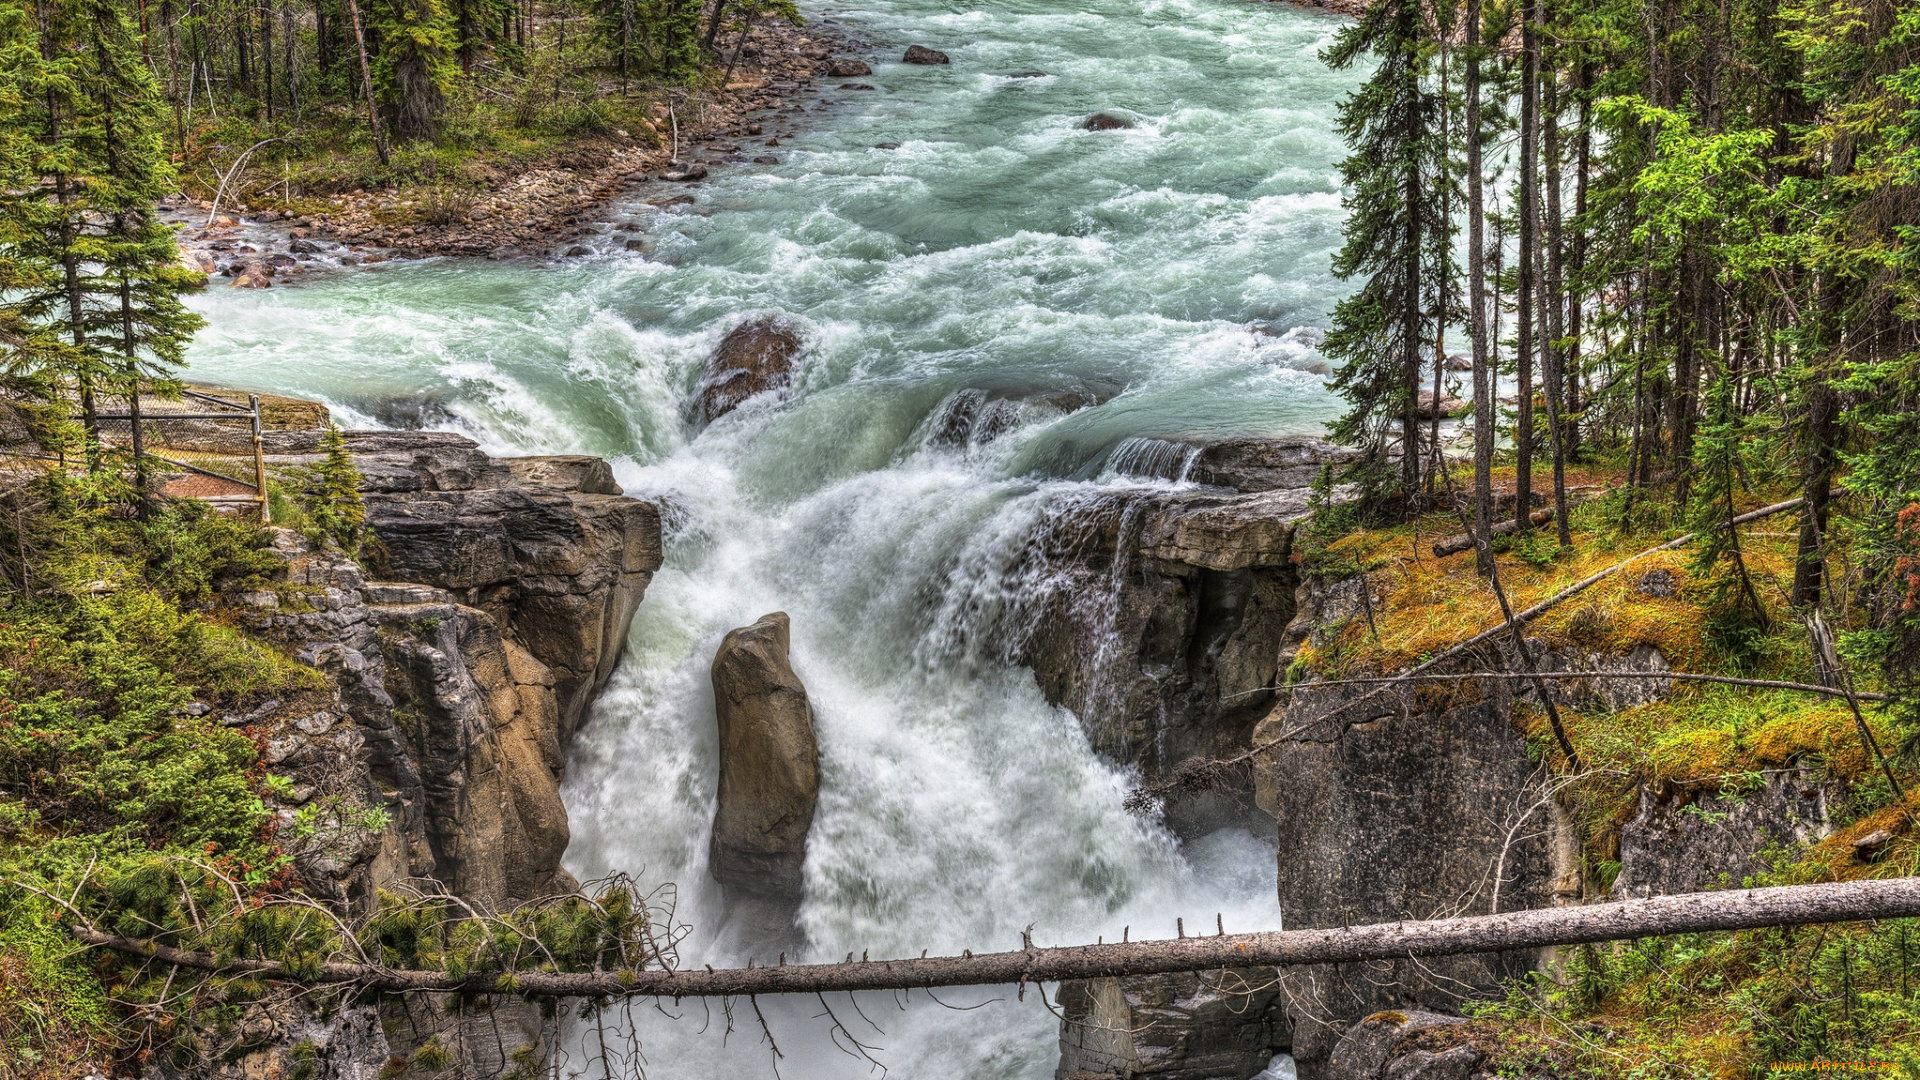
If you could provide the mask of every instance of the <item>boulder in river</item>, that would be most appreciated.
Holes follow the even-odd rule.
[[[662,180],[677,182],[689,182],[701,180],[707,178],[707,169],[705,165],[696,162],[674,167],[659,174]]]
[[[872,74],[872,68],[866,62],[855,59],[837,59],[830,62],[828,66],[828,76],[838,78],[855,77],[868,75]]]
[[[233,282],[233,287],[247,289],[262,289],[270,287],[273,268],[264,262],[254,262],[248,264],[238,273]]]
[[[1102,131],[1133,128],[1134,123],[1131,119],[1110,113],[1102,112],[1088,117],[1081,125],[1083,129],[1090,131]]]
[[[777,945],[794,941],[794,921],[803,893],[802,867],[818,795],[818,752],[807,693],[789,663],[790,623],[786,613],[775,612],[724,636],[711,669],[719,737],[719,787],[710,852],[710,869],[726,896],[730,920],[745,943]]]
[[[1462,415],[1468,411],[1468,405],[1465,401],[1447,394],[1439,394],[1438,399],[1439,416],[1444,418]],[[1417,400],[1417,413],[1423,419],[1431,419],[1435,416],[1436,396],[1432,389],[1420,390]]]
[[[712,422],[757,394],[785,389],[790,383],[793,366],[803,349],[803,341],[796,326],[783,315],[754,317],[736,327],[723,338],[707,366],[699,391],[702,414],[707,422]]]
[[[903,63],[922,65],[945,65],[950,63],[950,59],[945,53],[918,45],[911,45],[906,50],[903,59]]]

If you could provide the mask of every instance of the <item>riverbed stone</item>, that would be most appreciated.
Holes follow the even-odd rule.
[[[805,346],[798,325],[782,314],[753,317],[735,327],[723,338],[707,366],[699,387],[699,405],[705,420],[710,423],[758,394],[784,391],[790,383],[793,369]]]
[[[908,47],[903,57],[903,62],[908,64],[925,65],[945,65],[951,63],[948,55],[943,52],[915,44]]]

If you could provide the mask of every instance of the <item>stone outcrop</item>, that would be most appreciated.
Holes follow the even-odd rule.
[[[789,616],[776,612],[724,636],[711,668],[719,733],[719,788],[711,845],[710,870],[727,897],[730,926],[743,941],[772,946],[795,943],[795,919],[803,892],[802,868],[819,788],[818,750],[806,690],[789,663]]]
[[[1048,701],[1073,709],[1102,755],[1138,767],[1148,781],[1162,779],[1186,761],[1227,756],[1248,746],[1253,727],[1265,713],[1283,666],[1284,629],[1294,615],[1295,568],[1292,559],[1293,527],[1307,515],[1307,491],[1296,489],[1244,493],[1146,488],[1059,501],[1029,547],[1021,574],[1029,581],[1014,658],[1031,667]],[[1166,806],[1167,821],[1184,836],[1232,824],[1258,828],[1263,821],[1243,783],[1178,799]]]
[[[1245,1080],[1260,1073],[1289,1042],[1289,1031],[1272,968],[1219,971],[1063,983],[1057,996],[1062,1015],[1061,1056],[1056,1078],[1101,1077],[1116,1080]]]
[[[1357,925],[1578,903],[1582,896],[1578,839],[1513,719],[1516,697],[1532,697],[1522,682],[1463,680],[1387,689],[1301,685],[1252,732],[1253,743],[1285,742],[1254,769],[1255,799],[1275,819],[1279,850],[1278,894],[1288,929]],[[1517,952],[1348,968],[1327,966],[1283,973],[1302,1080],[1331,1076],[1329,1058],[1356,1019],[1379,1013],[1456,1010],[1465,998],[1499,992],[1502,980],[1523,974],[1544,961],[1539,952]],[[1536,639],[1530,646],[1542,670],[1646,673],[1646,679],[1555,680],[1549,690],[1563,706],[1617,710],[1665,697],[1667,660],[1649,645],[1622,656],[1549,650]],[[1285,655],[1289,660],[1305,640],[1323,648],[1354,620],[1368,618],[1381,602],[1377,586],[1362,574],[1335,580],[1309,576],[1299,587]],[[1484,656],[1461,660],[1462,670],[1521,670],[1516,657],[1489,648]],[[1366,696],[1359,708],[1341,707]]]
[[[1473,914],[1551,905],[1563,882],[1553,841],[1554,811],[1523,734],[1512,724],[1510,683],[1454,684],[1443,694],[1385,693],[1331,721],[1318,720],[1367,688],[1300,688],[1254,730],[1255,743],[1292,736],[1255,771],[1256,798],[1278,823],[1278,898],[1287,929],[1305,929]],[[1389,1009],[1457,1009],[1464,996],[1495,991],[1503,979],[1522,975],[1539,963],[1532,951],[1387,964],[1318,966],[1284,972],[1297,1061],[1306,1080],[1320,1077],[1333,1046],[1353,1019]],[[1578,897],[1577,871],[1570,886]]]
[[[1690,792],[1669,786],[1641,788],[1637,817],[1621,828],[1619,853],[1620,871],[1610,891],[1614,898],[1645,897],[1742,886],[1742,879],[1763,869],[1762,853],[1770,848],[1794,850],[1832,834],[1830,802],[1836,797],[1830,784],[1804,766],[1765,772],[1759,789],[1748,792]]]
[[[916,44],[908,46],[903,57],[903,62],[907,64],[924,65],[946,65],[950,63],[950,58],[943,52]]]
[[[1100,403],[1111,397],[1117,388],[1091,385],[1038,387],[1016,384],[969,387],[951,393],[929,417],[925,440],[932,446],[977,449],[1022,426],[1057,418]]]
[[[757,394],[783,391],[790,385],[793,368],[805,346],[796,324],[782,315],[755,317],[734,328],[722,339],[704,372],[698,390],[699,404],[704,421],[711,423]]]
[[[1134,122],[1130,118],[1103,112],[1090,115],[1081,125],[1084,130],[1091,131],[1103,131],[1127,129],[1134,127]]]
[[[1468,1045],[1456,1045],[1434,1051],[1418,1044],[1426,1039],[1461,1027],[1467,1022],[1460,1017],[1415,1010],[1392,1010],[1375,1013],[1355,1022],[1339,1041],[1329,1057],[1326,1075],[1329,1080],[1467,1080],[1481,1073],[1482,1054]]]
[[[359,562],[280,529],[273,545],[283,567],[274,589],[233,597],[243,623],[327,676],[327,687],[257,704],[224,722],[248,728],[263,742],[266,765],[292,782],[276,811],[286,823],[304,811],[309,822],[286,841],[297,871],[312,894],[364,911],[379,889],[445,890],[481,907],[501,908],[577,887],[560,863],[570,835],[559,789],[569,743],[586,708],[612,671],[636,608],[660,559],[659,518],[653,505],[619,495],[602,461],[573,457],[495,461],[465,438],[445,433],[351,432],[346,439],[364,476],[363,498],[378,545],[367,558],[388,580],[375,580]],[[390,1001],[392,1052],[404,1055],[435,1032],[457,1031],[471,1074],[494,1075],[517,1048],[552,1038],[552,1026],[531,1003],[505,1001],[466,1007],[449,1017],[434,1000]],[[307,463],[317,453],[317,432],[282,432],[274,439],[275,464]]]
[[[1284,441],[1253,438],[1234,438],[1203,445],[1189,475],[1194,482],[1233,489],[1246,493],[1308,488],[1318,479],[1326,466],[1340,467],[1354,459],[1353,451],[1315,440]]]

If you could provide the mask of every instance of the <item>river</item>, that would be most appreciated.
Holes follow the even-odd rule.
[[[1129,776],[1093,755],[1075,717],[1045,703],[1031,676],[1000,658],[1008,595],[1023,587],[1017,555],[1049,506],[1099,488],[1162,482],[1114,468],[1123,439],[1311,434],[1335,413],[1315,344],[1342,289],[1327,270],[1341,227],[1334,105],[1359,77],[1317,63],[1337,21],[1278,5],[1197,0],[1084,0],[1071,10],[1027,0],[994,0],[971,10],[927,0],[876,0],[858,10],[818,10],[872,43],[876,62],[919,42],[952,55],[947,68],[875,62],[874,91],[832,91],[783,141],[779,165],[727,167],[670,211],[615,203],[604,220],[642,222],[652,253],[627,253],[609,232],[592,255],[549,264],[448,260],[396,263],[257,293],[216,287],[193,303],[210,321],[189,355],[196,379],[317,397],[358,426],[419,421],[466,430],[494,453],[585,452],[609,457],[628,492],[664,501],[668,554],[634,625],[628,655],[578,741],[565,788],[574,834],[566,863],[584,880],[618,869],[678,888],[678,916],[693,926],[683,962],[743,962],[713,935],[720,900],[704,866],[717,772],[709,663],[723,631],[779,609],[793,617],[793,658],[815,708],[824,772],[801,919],[815,958],[1012,948],[1030,923],[1038,944],[1172,936],[1176,917],[1238,931],[1278,928],[1271,843],[1240,831],[1187,843],[1120,809]],[[997,990],[906,1000],[878,994],[843,1019],[899,1078],[1040,1080],[1053,1074],[1058,1023],[1035,999]],[[810,346],[787,400],[758,400],[702,429],[687,408],[705,358],[746,313],[787,312],[804,327]],[[698,1004],[637,1019],[648,1075],[662,1080],[774,1075],[755,1019],[736,1009],[733,1033]],[[945,400],[965,389],[1073,390],[1105,402],[1069,413],[1028,408],[1018,429],[984,446],[940,446],[928,436]],[[763,1002],[789,1079],[862,1075],[870,1065],[837,1050],[817,1002]],[[596,1037],[571,1038],[562,1072],[600,1076]],[[1078,125],[1095,110],[1131,116],[1132,129],[1089,133]]]

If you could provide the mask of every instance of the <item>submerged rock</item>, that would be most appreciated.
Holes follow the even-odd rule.
[[[903,63],[922,65],[945,65],[950,63],[950,59],[945,53],[918,45],[912,45],[906,49],[903,59]]]
[[[1105,112],[1100,112],[1089,117],[1080,125],[1084,130],[1093,131],[1101,131],[1127,129],[1134,127],[1134,122],[1128,118]]]
[[[777,612],[727,634],[716,653],[711,670],[719,732],[720,777],[710,854],[710,870],[725,892],[730,921],[746,942],[774,946],[795,941],[795,919],[803,893],[802,868],[818,795],[818,752],[807,694],[789,662],[790,623],[787,614]]]
[[[792,370],[804,344],[797,327],[785,316],[775,315],[752,318],[736,327],[723,338],[709,362],[699,388],[699,402],[705,420],[710,423],[757,394],[784,390],[790,383]]]

